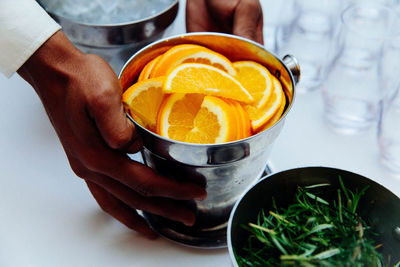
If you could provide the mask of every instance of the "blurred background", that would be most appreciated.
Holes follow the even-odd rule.
[[[397,175],[400,171],[400,138],[399,85],[400,77],[397,72],[397,67],[400,60],[400,3],[396,0],[352,1],[348,0],[328,1],[300,0],[276,1],[262,0],[264,15],[265,47],[282,57],[286,54],[293,54],[298,60],[303,74],[297,87],[297,95],[309,96],[313,93],[319,95],[316,99],[322,103],[323,122],[330,130],[340,135],[364,135],[376,129],[378,146],[382,164]]]

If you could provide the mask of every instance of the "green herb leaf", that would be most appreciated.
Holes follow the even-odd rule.
[[[320,260],[329,258],[340,253],[340,249],[336,248],[332,249],[330,249],[326,251],[325,251],[313,256],[313,259],[318,259]]]
[[[358,204],[368,188],[356,189],[354,192],[345,187],[342,177],[339,177],[340,189],[337,190],[337,199],[331,203],[320,197],[324,187],[331,186],[327,184],[316,184],[298,188],[297,192],[294,197],[294,202],[286,207],[279,207],[274,199],[272,199],[272,210],[266,212],[262,208],[255,223],[251,222],[246,225],[242,225],[250,234],[245,246],[241,250],[240,254],[235,254],[239,266],[318,266],[326,267],[341,266],[345,267],[362,266],[370,266],[377,267],[382,266],[382,257],[377,250],[381,245],[375,245],[370,236],[377,236],[366,223],[357,213]],[[400,261],[397,266],[400,267]]]

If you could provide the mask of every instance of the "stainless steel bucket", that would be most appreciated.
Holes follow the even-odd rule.
[[[272,146],[282,129],[287,114],[291,108],[295,91],[295,87],[300,75],[299,67],[294,57],[286,56],[282,61],[259,44],[236,36],[216,33],[192,33],[172,37],[150,44],[132,56],[125,65],[119,76],[124,90],[135,82],[141,70],[146,63],[175,45],[180,44],[199,44],[221,53],[233,61],[242,60],[254,60],[266,66],[281,82],[285,89],[288,104],[282,118],[269,129],[242,140],[220,144],[190,144],[164,138],[146,129],[134,122],[144,141],[144,147],[142,154],[144,162],[159,173],[165,176],[180,180],[191,180],[206,187],[208,197],[203,201],[186,202],[188,206],[195,210],[197,218],[194,227],[187,227],[182,224],[170,221],[160,217],[146,213],[145,216],[154,229],[162,235],[177,242],[191,246],[208,248],[226,246],[226,228],[230,213],[235,203],[249,187],[253,185],[264,173]]]
[[[179,0],[173,1],[171,5],[161,12],[150,17],[124,23],[108,24],[92,24],[75,21],[70,18],[64,17],[58,14],[57,10],[53,10],[49,7],[43,4],[44,1],[36,0],[62,27],[63,31],[74,44],[81,50],[86,53],[91,53],[96,54],[104,58],[112,67],[118,73],[128,58],[135,52],[146,45],[162,37],[165,31],[173,22],[177,15],[179,7]]]

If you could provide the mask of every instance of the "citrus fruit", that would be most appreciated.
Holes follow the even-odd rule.
[[[194,118],[195,118],[199,110],[204,97],[204,95],[198,94],[171,94],[164,99],[159,110],[158,116],[157,129],[157,133],[162,136],[170,138],[175,140],[184,141],[186,135],[193,127]]]
[[[240,103],[236,101],[232,101],[239,112],[241,121],[242,121],[242,138],[246,138],[252,135],[251,123],[249,117],[249,116]]]
[[[286,79],[284,78],[286,77],[281,77],[281,81],[283,86],[282,86],[286,96],[288,97],[288,101],[291,102],[293,97],[293,89],[291,85],[290,78]]]
[[[231,141],[237,136],[235,125],[233,109],[223,100],[217,97],[211,96],[206,96],[199,94],[171,94],[163,102],[158,115],[158,121],[157,132],[162,136],[179,141],[191,143],[219,143]]]
[[[221,143],[235,140],[237,136],[237,132],[234,113],[232,108],[223,100],[217,97],[211,96],[205,96],[201,105],[201,108],[195,118],[194,123],[194,127],[188,134],[186,138],[186,142],[195,143]]]
[[[252,102],[253,98],[241,84],[232,76],[221,70],[215,67],[204,64],[196,63],[185,63],[178,66],[168,73],[164,84],[164,93],[198,93],[222,97],[236,100],[248,103]]]
[[[122,96],[122,100],[125,106],[127,106],[130,114],[136,122],[137,122],[148,129],[154,131],[156,127],[157,114],[162,101],[164,97],[164,94],[162,89],[164,78],[155,78],[141,81],[136,83],[130,87],[124,92]]]
[[[275,114],[267,121],[267,123],[262,126],[259,130],[259,132],[260,132],[269,128],[278,121],[281,117],[283,113],[284,109],[286,105],[286,97],[282,97],[282,101],[279,108]]]
[[[241,106],[236,101],[228,99],[224,99],[225,102],[229,104],[231,108],[235,118],[234,123],[235,121],[235,128],[237,133],[235,138],[234,136],[234,140],[239,140],[243,138],[244,138],[244,121],[243,121],[241,116],[242,116],[238,108],[238,106]]]
[[[138,78],[137,82],[147,79],[149,79],[153,69],[156,63],[160,60],[161,56],[160,54],[159,56],[158,56],[147,63],[142,70]]]
[[[253,61],[240,61],[232,63],[237,72],[237,74],[235,77],[251,95],[255,101],[251,104],[256,108],[259,108],[266,104],[272,92],[272,87],[273,87],[271,75],[267,68],[260,64]]]
[[[177,45],[173,47],[163,54],[159,61],[155,65],[151,77],[165,76],[169,71],[169,70],[183,63],[201,63],[211,65],[220,69],[232,75],[237,74],[231,62],[226,57],[207,48],[202,46],[190,44],[183,44],[181,45]]]
[[[238,136],[236,140],[239,140],[251,136],[251,126],[249,117],[246,111],[245,111],[240,103],[234,100],[227,100],[225,101],[229,101],[229,102],[235,111],[235,116],[237,116],[237,120]]]
[[[267,102],[263,106],[258,108],[252,105],[245,105],[243,106],[246,111],[249,115],[253,132],[258,132],[260,128],[270,120],[273,115],[277,112],[281,105],[282,100],[285,96],[280,83],[275,77],[271,76],[272,78],[273,86],[272,93]]]

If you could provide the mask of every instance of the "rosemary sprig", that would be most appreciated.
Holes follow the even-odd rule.
[[[295,196],[295,202],[287,207],[278,209],[273,199],[273,210],[266,213],[265,210],[261,210],[255,223],[241,226],[249,231],[250,235],[240,255],[235,250],[235,255],[239,266],[303,266],[307,267],[318,266],[382,266],[382,257],[377,250],[381,245],[377,245],[371,237],[374,234],[366,223],[357,213],[357,209],[360,199],[366,192],[368,186],[354,192],[346,188],[341,177],[339,177],[340,188],[337,192],[337,200],[330,203],[318,195],[320,188],[330,184],[319,184],[303,187],[299,187]]]

